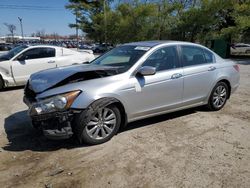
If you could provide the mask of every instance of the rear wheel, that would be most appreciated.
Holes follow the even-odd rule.
[[[85,143],[93,145],[94,144],[100,144],[105,142],[109,140],[116,134],[119,129],[121,122],[121,115],[119,110],[116,106],[111,104],[112,105],[104,106],[96,106],[96,108],[95,109],[91,108],[89,110],[85,111],[80,115],[76,119],[76,125],[75,132],[77,136],[78,134],[78,139],[81,143]]]
[[[207,105],[210,110],[216,111],[222,109],[224,105],[225,105],[228,98],[229,93],[228,85],[226,83],[222,82],[218,82],[212,91],[212,92],[209,99],[208,105]]]

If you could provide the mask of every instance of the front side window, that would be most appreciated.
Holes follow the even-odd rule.
[[[205,49],[204,51],[202,48],[194,46],[183,46],[181,47],[182,51],[182,54],[183,66],[187,66],[198,65],[206,63],[213,62],[213,55],[208,53],[211,53],[207,51],[208,52],[204,53]]]
[[[151,54],[143,64],[142,66],[151,66],[156,68],[156,71],[159,71],[173,69],[179,67],[179,63],[176,48],[177,47],[171,46],[167,47],[164,47],[160,49],[157,50]]]
[[[27,51],[23,53],[23,57],[25,57],[25,60],[34,59],[42,58],[55,57],[55,49],[53,48],[32,48],[34,49],[27,50]]]
[[[24,60],[33,59],[41,58],[40,55],[40,50],[41,52],[40,48],[34,48],[36,49],[32,49],[25,51],[27,52],[24,52],[22,56],[26,59]]]

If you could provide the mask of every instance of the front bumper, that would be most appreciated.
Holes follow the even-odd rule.
[[[74,114],[70,111],[67,111],[63,112],[56,112],[47,114],[32,116],[30,116],[32,120],[32,123],[34,127],[42,130],[44,135],[48,138],[50,139],[54,139],[58,140],[61,139],[65,139],[70,138],[73,134],[71,123],[72,123]]]
[[[72,124],[74,117],[74,115],[79,112],[71,110],[57,112],[47,113],[48,114],[32,115],[30,114],[30,110],[32,107],[32,103],[35,101],[33,101],[28,98],[24,96],[23,100],[25,104],[29,107],[28,114],[31,118],[32,119],[32,123],[34,127],[43,131],[43,133],[47,138],[56,140],[63,139],[67,139],[71,137],[72,137],[73,133],[72,128]]]

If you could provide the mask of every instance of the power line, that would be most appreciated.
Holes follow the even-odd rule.
[[[28,10],[37,10],[41,11],[39,10],[44,11],[61,11],[66,10],[61,8],[56,7],[42,6],[38,6],[22,5],[0,5],[0,9],[13,9]]]
[[[38,8],[57,8],[59,7],[55,7],[43,6],[29,5],[21,5],[7,4],[2,5],[4,4],[1,5],[0,3],[0,6],[7,6],[20,7],[28,7],[35,8],[33,7]]]

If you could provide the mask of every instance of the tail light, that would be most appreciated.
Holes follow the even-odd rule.
[[[232,66],[234,67],[234,68],[238,73],[240,71],[239,67],[240,66],[236,64]]]

